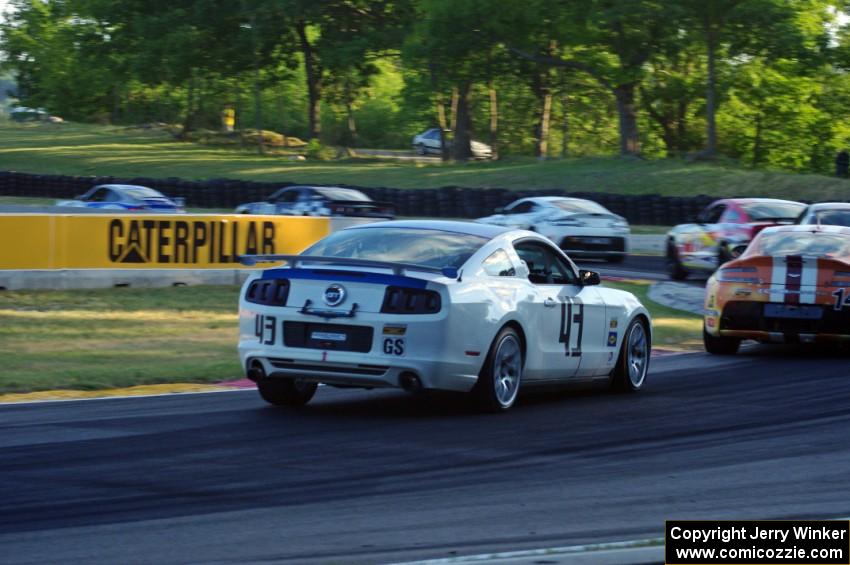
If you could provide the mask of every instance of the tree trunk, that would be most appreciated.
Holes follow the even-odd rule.
[[[256,38],[256,21],[255,16],[251,16],[252,39],[254,54],[254,100],[255,128],[257,131],[257,152],[262,156],[265,152],[265,148],[263,136],[262,102],[260,60]]]
[[[535,80],[536,84],[535,91],[541,104],[539,118],[537,126],[537,141],[535,151],[536,156],[541,160],[545,160],[548,155],[548,140],[551,117],[552,97],[552,85],[551,68],[547,66],[546,68],[540,71]],[[554,57],[557,49],[557,43],[551,39],[545,54],[550,57]]]
[[[194,118],[195,112],[194,108],[195,104],[195,86],[196,78],[195,80],[194,69],[190,74],[187,96],[187,105],[186,112],[180,137],[184,137],[194,129]]]
[[[288,148],[287,133],[287,128],[286,109],[286,105],[287,101],[285,96],[281,93],[280,100],[280,111],[281,129],[281,133],[283,137],[282,141],[284,149]]]
[[[536,155],[539,160],[545,160],[548,155],[548,141],[551,116],[552,94],[550,89],[547,84],[544,88],[538,131],[538,137],[536,149]]]
[[[446,118],[445,105],[442,96],[439,92],[437,95],[437,106],[438,122],[440,129],[440,138],[441,160],[447,162],[450,158],[446,136],[447,124]]]
[[[235,128],[237,129],[239,136],[240,147],[245,148],[245,138],[244,133],[245,125],[243,121],[244,115],[244,107],[241,87],[237,87],[235,99]]]
[[[308,92],[308,111],[309,133],[310,139],[319,139],[321,131],[320,110],[321,86],[321,71],[317,62],[311,45],[308,39],[306,29],[306,22],[300,19],[296,24],[296,30],[300,40],[301,50],[304,58],[305,70]]]
[[[451,106],[450,121],[450,125],[449,129],[453,132],[456,130],[457,126],[458,101],[459,93],[457,87],[453,87],[452,91]]]
[[[562,117],[562,135],[561,158],[564,159],[568,157],[569,153],[568,146],[569,148],[569,137],[570,133],[569,126],[569,103],[568,96],[565,92],[561,97]]]
[[[498,107],[497,92],[494,84],[491,80],[488,86],[489,94],[490,108],[489,141],[492,151],[492,160],[499,160],[498,144]]]
[[[356,147],[357,143],[357,137],[356,124],[354,115],[353,111],[352,102],[349,98],[346,98],[347,126],[348,127],[349,141],[351,147]]]
[[[687,102],[680,100],[678,104],[677,111],[676,136],[677,138],[676,145],[678,154],[683,155],[688,150],[686,137],[687,129]]]
[[[469,111],[469,100],[470,84],[464,83],[456,90],[457,96],[456,124],[453,145],[453,155],[455,160],[461,161],[465,161],[472,157],[471,146],[471,117]]]
[[[619,122],[620,144],[620,155],[638,155],[640,151],[639,133],[637,123],[637,116],[635,104],[635,85],[631,83],[617,85],[614,89],[614,94],[616,99]]]
[[[716,134],[716,67],[715,63],[716,53],[716,39],[710,24],[706,22],[705,27],[707,54],[707,75],[706,102],[706,147],[704,151],[705,155],[710,157],[715,155],[717,143]]]
[[[441,157],[442,161],[449,161],[448,145],[445,136],[447,126],[445,106],[442,93],[439,88],[436,69],[432,62],[429,65],[429,72],[432,90],[435,94],[435,99],[438,123],[440,130],[440,141]]]
[[[752,167],[755,168],[761,163],[763,156],[762,140],[763,124],[763,117],[761,109],[759,108],[756,115],[755,124],[754,144],[753,151]]]

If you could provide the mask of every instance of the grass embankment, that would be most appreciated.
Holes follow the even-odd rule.
[[[176,141],[166,132],[77,124],[21,124],[1,123],[0,128],[0,169],[46,174],[103,175],[126,177],[179,177],[187,179],[233,178],[253,180],[421,188],[446,186],[493,187],[516,189],[559,189],[634,194],[696,195],[701,194],[767,196],[819,200],[848,197],[849,181],[818,175],[805,175],[747,170],[729,165],[673,160],[647,160],[607,157],[554,160],[541,163],[531,158],[509,158],[496,162],[473,162],[465,164],[427,164],[354,158],[336,161],[291,161],[288,156],[260,156],[249,150],[214,147]]]
[[[100,389],[145,384],[176,382],[212,382],[241,376],[236,350],[237,336],[237,286],[220,287],[186,287],[151,289],[120,288],[116,289],[62,291],[10,291],[0,293],[0,358],[4,361],[0,373],[0,392],[18,392],[55,389]]]
[[[703,350],[702,333],[702,317],[661,305],[650,300],[648,296],[650,282],[627,283],[623,282],[606,281],[602,284],[634,293],[649,311],[653,321],[653,347],[688,350]]]
[[[58,291],[9,291],[0,293],[0,358],[4,361],[0,373],[0,393],[64,389],[90,390],[160,383],[189,382],[215,382],[242,376],[236,352],[238,286],[186,287],[151,289],[117,289]],[[606,283],[611,286],[635,292],[654,316],[655,345],[693,347],[699,338],[700,318],[656,305],[646,298],[646,284]]]

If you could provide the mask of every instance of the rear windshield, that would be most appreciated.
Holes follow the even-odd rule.
[[[345,229],[334,233],[305,250],[302,255],[352,258],[403,263],[439,268],[448,267],[460,268],[472,254],[488,241],[486,238],[473,235],[425,229],[399,228],[376,228]]]
[[[145,187],[124,187],[118,190],[124,193],[131,197],[136,199],[153,198],[163,198],[162,194],[152,189]]]
[[[768,233],[762,232],[747,249],[745,256],[758,255],[775,256],[798,255],[825,257],[846,256],[850,255],[850,236],[839,234],[792,231],[781,231],[783,232]]]
[[[742,204],[742,207],[752,221],[779,220],[795,220],[806,206],[800,203],[782,202],[759,202],[755,203]]]
[[[571,213],[603,213],[605,214],[610,213],[605,208],[595,202],[578,200],[577,201],[565,200],[557,200],[550,203],[563,211]]]
[[[807,223],[812,224],[847,226],[850,227],[850,209],[836,209],[834,210],[824,210],[818,211],[811,217]]]
[[[340,188],[315,188],[314,190],[329,200],[339,200],[362,201],[372,201],[369,197],[357,190]]]

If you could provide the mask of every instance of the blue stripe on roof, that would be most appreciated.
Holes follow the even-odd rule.
[[[327,269],[303,269],[280,268],[276,269],[269,269],[263,272],[261,279],[284,279],[323,280],[335,282],[356,282],[419,289],[424,289],[428,285],[426,280],[409,277],[388,274]]]

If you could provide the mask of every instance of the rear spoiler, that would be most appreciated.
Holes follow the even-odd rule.
[[[459,279],[460,274],[457,268],[451,267],[433,267],[411,264],[350,258],[300,255],[242,255],[238,257],[240,263],[247,266],[254,266],[260,263],[275,263],[284,261],[294,268],[304,263],[316,263],[332,265],[388,269],[395,275],[403,275],[405,271],[415,271],[439,274],[449,278]]]

